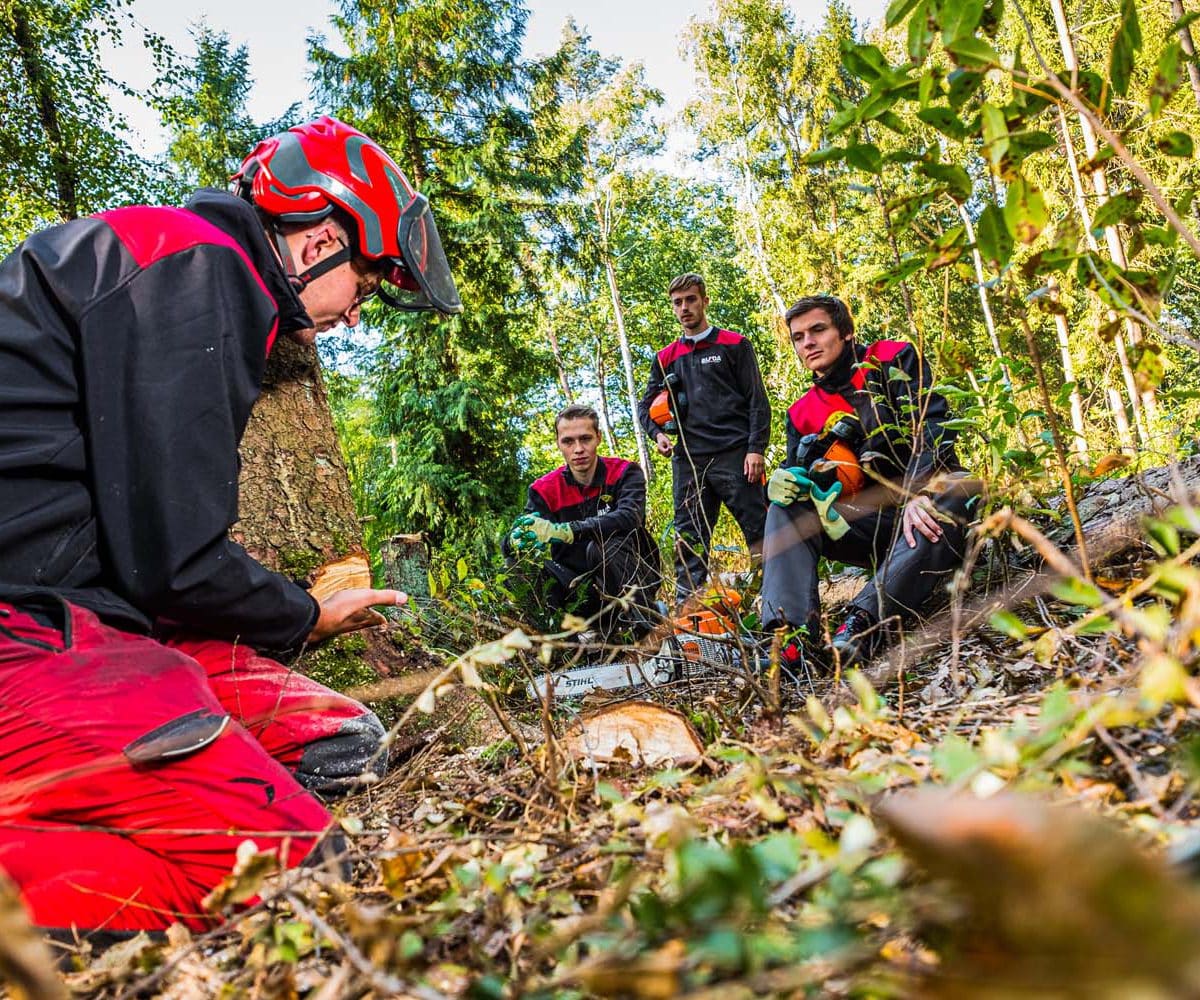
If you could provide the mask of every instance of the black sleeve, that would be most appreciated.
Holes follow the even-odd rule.
[[[785,467],[795,467],[799,465],[799,453],[801,436],[794,426],[790,418],[785,414],[784,422],[786,429],[786,442]]]
[[[656,440],[658,434],[665,433],[659,425],[650,419],[650,408],[655,398],[665,387],[665,375],[657,354],[651,364],[650,373],[647,385],[638,404],[638,418],[644,430],[651,440]]]
[[[643,470],[636,464],[630,464],[616,484],[615,508],[608,513],[571,523],[575,541],[588,540],[597,537],[609,537],[632,532],[645,524],[646,482]]]
[[[297,584],[263,567],[226,534],[237,516],[238,444],[258,388],[274,307],[242,260],[229,248],[204,246],[159,261],[96,303],[80,320],[81,406],[89,443],[99,541],[113,590],[147,614],[263,648],[290,649],[302,644],[318,618],[318,603]]]
[[[771,409],[753,346],[747,338],[742,341],[743,349],[737,370],[739,386],[748,404],[749,430],[747,445],[747,453],[765,454],[770,439]]]
[[[912,454],[905,471],[905,480],[911,488],[923,485],[936,470],[951,464],[957,432],[944,426],[951,416],[948,403],[940,393],[932,391],[933,382],[931,368],[910,344],[896,357],[893,364],[903,372],[904,378],[890,378],[887,387],[898,422],[912,426],[911,439]]]

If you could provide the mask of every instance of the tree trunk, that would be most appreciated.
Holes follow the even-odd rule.
[[[1082,462],[1086,464],[1089,460],[1085,434],[1082,398],[1076,378],[1073,359],[1069,343],[1067,317],[1056,310],[1054,316],[1064,380],[1073,386],[1070,395],[1070,409],[1073,432],[1072,449]],[[1050,279],[1049,286],[1052,297],[1057,304],[1058,296],[1058,287],[1055,279]]]
[[[11,35],[17,49],[22,68],[37,106],[39,118],[45,133],[45,147],[51,162],[56,191],[55,200],[57,211],[64,221],[75,219],[79,213],[76,172],[67,153],[59,120],[57,102],[43,59],[43,53],[31,27],[25,6],[19,1],[12,6],[10,15]]]
[[[610,416],[607,397],[606,374],[603,352],[603,344],[600,338],[596,340],[596,374],[598,389],[598,397],[602,428],[609,454],[615,455],[617,451],[617,446]],[[650,470],[644,470],[648,478]]]
[[[1196,52],[1190,26],[1185,26],[1180,32],[1180,43],[1183,51],[1187,57],[1186,64],[1191,86],[1198,108],[1200,108],[1200,68],[1196,63]],[[1171,0],[1172,11],[1177,21],[1187,15],[1182,0]]]
[[[1144,444],[1149,442],[1149,432],[1143,412],[1144,406],[1149,408],[1152,415],[1156,406],[1153,392],[1140,393],[1128,358],[1127,345],[1119,335],[1114,340],[1138,435]],[[1070,82],[1073,89],[1078,85],[1078,63],[1073,41],[1061,0],[1050,0],[1066,69],[1071,75]],[[1105,228],[1105,237],[1111,259],[1122,268],[1128,267],[1120,235],[1115,226]],[[1107,202],[1109,195],[1106,170],[1102,163],[1090,172],[1098,206]],[[1078,116],[1087,157],[1092,161],[1098,153],[1098,145],[1092,123],[1082,114]],[[1135,344],[1141,340],[1141,330],[1132,319],[1125,317],[1124,322],[1129,342]],[[1069,158],[1074,179],[1082,192],[1082,183],[1072,154]],[[1069,132],[1065,128],[1065,116],[1062,122],[1065,146],[1073,153]],[[1085,229],[1090,233],[1090,219],[1084,214]]]
[[[632,354],[626,329],[624,312],[616,272],[609,245],[610,223],[608,209],[608,200],[606,195],[605,207],[602,211],[599,201],[594,204],[600,232],[602,254],[620,350],[632,423],[634,431],[639,461],[648,481],[652,478],[653,472],[645,432],[638,418],[638,397],[634,376]]]
[[[241,445],[240,519],[232,534],[259,562],[298,581],[312,583],[321,567],[350,555],[365,556],[360,525],[350,490],[346,468],[334,427],[315,349],[303,348],[281,337],[270,354],[261,393]]]
[[[992,314],[986,288],[986,277],[981,256],[977,247],[975,233],[972,221],[964,205],[954,202],[964,226],[964,231],[967,239],[972,246],[972,255],[981,309],[989,339],[996,357],[1000,361],[1003,380],[1006,388],[1011,392],[1013,384],[1010,370],[1005,360]]]

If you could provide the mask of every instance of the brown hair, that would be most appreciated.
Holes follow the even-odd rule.
[[[600,432],[599,416],[596,410],[588,405],[573,404],[559,411],[555,418],[554,425],[556,437],[560,423],[566,420],[588,419],[592,421],[595,433],[599,436]]]
[[[834,325],[845,340],[854,336],[854,322],[847,306],[840,298],[830,295],[819,294],[802,297],[788,309],[785,315],[785,323],[790,326],[791,320],[815,309],[821,309],[826,311]]]
[[[693,287],[697,287],[701,296],[706,296],[706,288],[704,279],[700,274],[693,272],[689,272],[678,276],[671,281],[668,287],[667,292],[668,296],[687,288]]]

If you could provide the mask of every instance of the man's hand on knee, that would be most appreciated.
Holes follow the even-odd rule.
[[[904,506],[902,514],[903,534],[910,548],[914,548],[917,544],[915,532],[918,532],[932,542],[937,543],[942,537],[944,532],[939,522],[939,513],[931,498],[922,494],[915,497]]]
[[[335,592],[319,603],[320,609],[318,620],[308,637],[308,642],[318,642],[337,635],[383,624],[386,620],[383,615],[374,610],[374,606],[398,606],[407,603],[407,595],[401,591],[354,588]]]

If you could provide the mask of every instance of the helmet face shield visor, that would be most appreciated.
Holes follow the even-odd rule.
[[[418,193],[402,212],[398,228],[398,235],[403,261],[393,261],[385,271],[379,293],[380,297],[394,308],[412,311],[435,309],[446,314],[461,313],[463,307],[448,264],[427,198]]]

